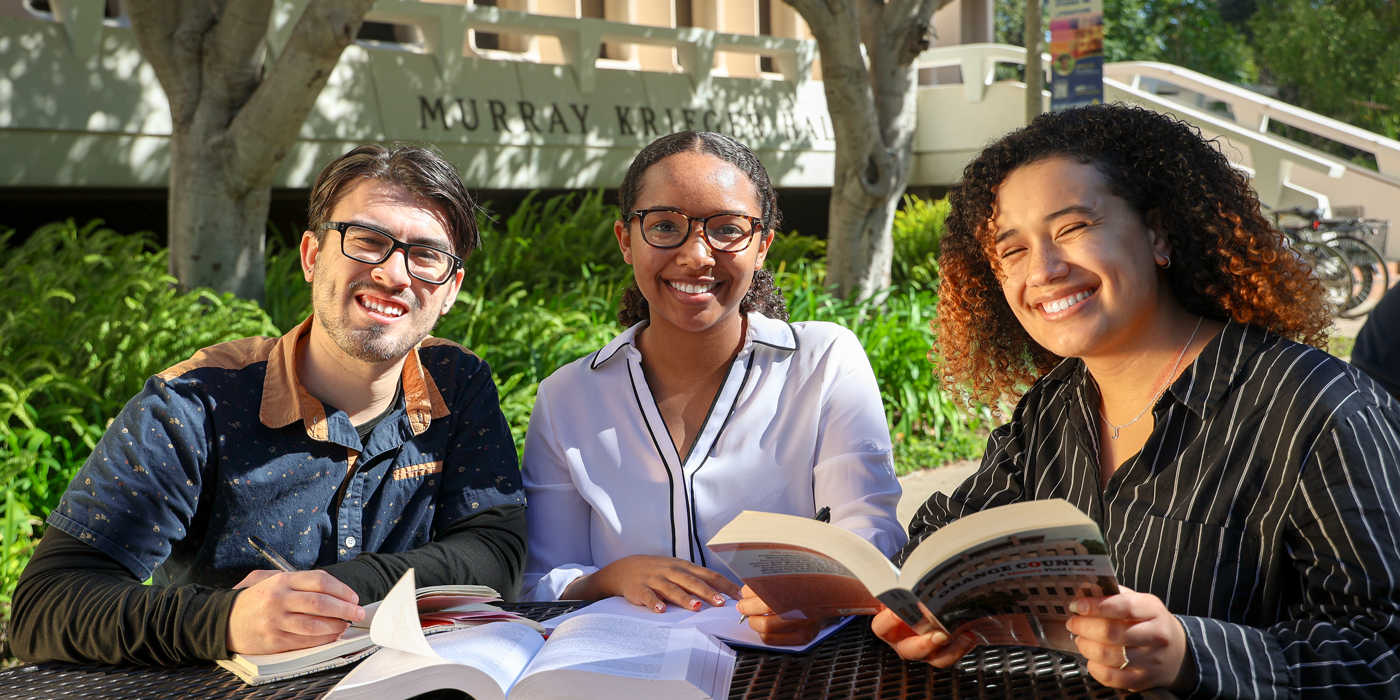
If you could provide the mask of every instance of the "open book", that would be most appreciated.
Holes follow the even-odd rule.
[[[384,600],[371,627],[371,638],[383,647],[344,677],[327,696],[327,700],[396,700],[439,689],[458,689],[478,700],[582,698],[605,700],[659,697],[704,699],[727,698],[734,668],[734,652],[697,628],[604,614],[581,615],[560,624],[547,641],[538,633],[519,625],[497,623],[425,637],[417,624],[411,597],[411,571]]]
[[[841,528],[801,517],[745,511],[718,532],[707,544],[780,618],[793,619],[876,613],[883,603],[920,634],[941,628],[953,636],[968,632],[982,644],[1040,646],[1078,654],[1066,626],[1075,598],[1114,595],[1119,588],[1098,526],[1086,515],[1062,498],[1011,504],[966,516],[935,532],[913,550],[900,570],[864,539]]]
[[[370,627],[381,602],[365,604],[365,619],[352,624],[336,641],[314,647],[272,654],[248,655],[235,653],[231,659],[217,661],[219,665],[233,673],[251,686],[304,675],[353,663],[366,657],[378,648],[371,639]],[[501,600],[499,594],[491,587],[471,585],[449,585],[419,588],[413,593],[421,630],[426,634],[434,634],[496,622],[515,622],[542,633],[543,629],[538,623],[490,604]]]

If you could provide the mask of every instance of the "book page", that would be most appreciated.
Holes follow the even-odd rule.
[[[541,635],[527,627],[509,622],[500,622],[433,636],[428,642],[438,656],[445,660],[477,669],[491,677],[501,688],[503,695],[507,693],[546,641]]]
[[[1071,605],[1077,597],[1099,597],[1118,593],[1112,565],[1096,524],[1018,530],[1016,534],[979,543],[924,574],[912,588],[914,595],[954,635],[970,633],[982,644],[1039,646],[1078,653],[1065,624],[1071,616]]]
[[[701,643],[694,636],[703,634],[691,628],[673,628],[669,624],[613,615],[586,615],[566,621],[558,627],[525,671],[523,677],[559,669],[579,670],[640,679],[683,679],[692,648]]]
[[[697,614],[677,605],[668,603],[665,612],[657,613],[649,607],[634,605],[621,596],[613,596],[545,621],[542,624],[546,630],[553,630],[565,621],[587,614],[607,614],[634,618],[646,621],[677,624]]]
[[[373,642],[383,647],[412,653],[431,658],[438,658],[422,631],[416,602],[414,570],[410,567],[380,603],[370,627],[370,636]]]
[[[857,575],[837,560],[817,550],[795,545],[771,543],[752,543],[717,545],[712,542],[710,546],[741,579],[776,613],[785,620],[825,618],[859,614],[875,614],[879,609],[879,603]],[[886,561],[886,568],[893,568]]]

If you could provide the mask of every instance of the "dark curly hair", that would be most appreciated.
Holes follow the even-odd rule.
[[[714,156],[734,166],[745,174],[754,187],[756,197],[760,205],[764,235],[771,237],[781,226],[781,214],[777,205],[777,196],[765,168],[755,154],[738,140],[720,133],[684,131],[662,137],[652,142],[639,153],[630,166],[619,189],[620,219],[625,221],[632,211],[640,192],[641,184],[648,169],[664,158],[684,152],[693,152]],[[748,292],[741,301],[740,311],[746,313],[756,311],[768,317],[781,320],[789,319],[785,301],[770,272],[764,269],[755,271]],[[624,291],[618,313],[618,322],[626,328],[649,318],[649,306],[634,280]]]
[[[1231,166],[1215,141],[1206,141],[1195,127],[1167,115],[1134,106],[1113,103],[1046,113],[987,147],[963,172],[962,180],[949,191],[950,210],[939,258],[942,283],[934,329],[937,339],[932,360],[941,361],[945,385],[984,401],[1016,397],[1063,359],[1035,342],[1016,319],[1002,292],[990,225],[997,188],[1015,169],[1054,157],[1066,157],[1097,168],[1110,191],[1127,202],[1140,216],[1157,209],[1177,262],[1165,270],[1174,296],[1188,311],[1214,320],[1247,323],[1322,349],[1331,320],[1318,279],[1261,212],[1259,200],[1243,174]]]

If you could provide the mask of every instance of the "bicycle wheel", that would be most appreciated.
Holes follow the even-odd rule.
[[[1294,239],[1291,243],[1292,248],[1311,268],[1324,290],[1324,297],[1333,314],[1340,315],[1346,308],[1351,299],[1353,289],[1357,286],[1353,277],[1350,263],[1340,252],[1322,243]]]
[[[1389,272],[1383,256],[1367,242],[1348,236],[1341,236],[1327,242],[1327,246],[1339,252],[1347,261],[1354,283],[1348,302],[1339,315],[1345,318],[1355,318],[1365,315],[1377,305],[1389,286]]]

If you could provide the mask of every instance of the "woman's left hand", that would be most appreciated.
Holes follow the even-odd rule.
[[[1106,598],[1080,598],[1072,605],[1075,612],[1067,624],[1069,631],[1077,636],[1075,642],[1080,652],[1087,657],[1089,674],[1107,687],[1137,690],[1161,687],[1176,691],[1187,690],[1195,681],[1195,668],[1190,656],[1184,627],[1157,596],[1132,591],[1120,585],[1120,593]]]
[[[735,606],[739,613],[749,616],[747,622],[759,635],[764,644],[773,645],[789,646],[805,644],[813,640],[822,628],[831,623],[832,619],[820,619],[785,621],[781,619],[746,585],[741,590],[742,597]]]

